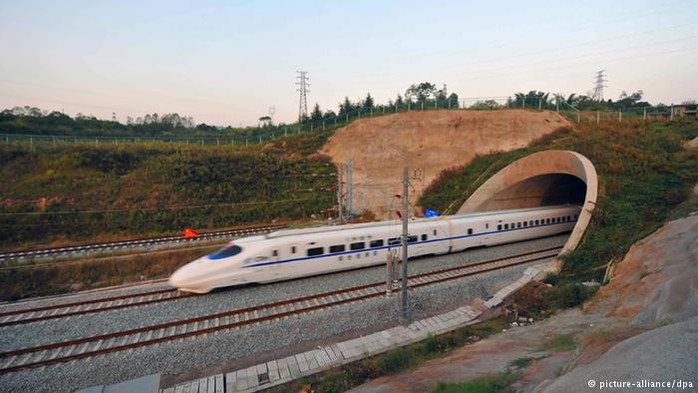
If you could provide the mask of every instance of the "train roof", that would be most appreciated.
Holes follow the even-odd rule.
[[[287,229],[269,233],[263,236],[268,239],[279,238],[292,235],[323,233],[344,230],[348,230],[379,227],[400,224],[400,220],[389,220],[367,223],[349,224],[330,226],[305,228],[299,229]],[[487,216],[495,214],[507,214],[522,213],[571,207],[576,205],[557,205],[518,209],[499,210],[497,211],[472,213],[459,215],[440,216],[428,218],[417,218],[409,221],[412,223],[436,222],[448,219],[452,219],[473,218]]]

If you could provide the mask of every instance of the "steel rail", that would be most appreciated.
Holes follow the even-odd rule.
[[[190,337],[231,329],[305,313],[349,303],[385,296],[385,282],[369,284],[290,299],[277,302],[228,311],[96,336],[8,351],[0,353],[0,359],[6,359],[0,367],[0,373],[4,373],[66,362]],[[562,247],[553,247],[535,251],[419,274],[409,278],[412,289],[517,266],[555,257]],[[263,310],[280,310],[264,315],[259,315]],[[231,322],[231,317],[248,316]],[[502,262],[523,258],[524,259],[507,263]],[[186,331],[189,325],[195,326],[192,330]],[[204,323],[204,327],[199,328],[199,323]],[[142,334],[148,335],[141,340]]]

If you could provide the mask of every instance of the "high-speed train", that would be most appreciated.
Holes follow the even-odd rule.
[[[236,239],[217,251],[187,264],[173,273],[169,280],[171,285],[185,291],[197,293],[206,293],[218,288],[250,283],[265,283],[386,263],[388,253],[398,251],[401,246],[401,223],[396,220],[378,222],[303,229],[282,230],[264,235]],[[552,235],[572,230],[578,218],[580,207],[573,205],[559,205],[542,207],[460,215],[413,219],[409,223],[408,252],[410,258],[431,254],[436,255],[460,251],[471,248],[514,242]]]

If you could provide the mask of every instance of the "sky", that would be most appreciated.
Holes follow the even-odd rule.
[[[430,81],[470,102],[484,97],[505,97],[520,91],[538,90],[566,94],[585,94],[592,90],[595,71],[605,70],[607,80],[604,97],[615,99],[624,91],[642,90],[648,102],[670,104],[698,98],[698,0],[579,1],[575,2],[549,1],[302,1],[16,1],[0,0],[0,109],[28,105],[73,115],[80,113],[121,121],[151,113],[176,113],[193,117],[197,123],[238,126],[253,125],[274,106],[274,122],[293,122],[298,116],[299,98],[295,83],[298,69],[309,72],[308,105],[335,110],[345,96],[357,101],[370,93],[378,103],[387,103],[414,83]]]

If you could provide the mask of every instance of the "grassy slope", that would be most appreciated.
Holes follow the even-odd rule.
[[[698,151],[682,149],[682,142],[698,136],[698,121],[683,120],[671,122],[643,123],[639,121],[619,123],[609,122],[600,125],[588,124],[579,125],[574,129],[563,128],[523,149],[480,157],[465,168],[456,168],[446,172],[429,187],[419,201],[420,205],[445,210],[449,205],[458,206],[494,173],[515,160],[537,151],[549,149],[573,150],[585,155],[594,163],[600,179],[600,192],[596,209],[588,231],[580,247],[568,256],[561,276],[566,282],[593,279],[600,280],[604,272],[602,268],[610,259],[622,257],[631,245],[660,227],[672,209],[687,199],[693,186],[698,180]]]
[[[310,174],[330,174],[335,170],[329,159],[314,154],[331,132],[323,132],[282,138],[266,144],[247,147],[202,147],[191,145],[156,144],[146,145],[96,146],[85,145],[50,147],[46,146],[34,147],[11,145],[0,145],[0,249],[35,246],[40,243],[83,241],[152,235],[170,232],[179,233],[183,227],[206,228],[226,227],[275,219],[299,219],[332,206],[333,193],[325,190],[335,184],[331,176],[317,177]]]

